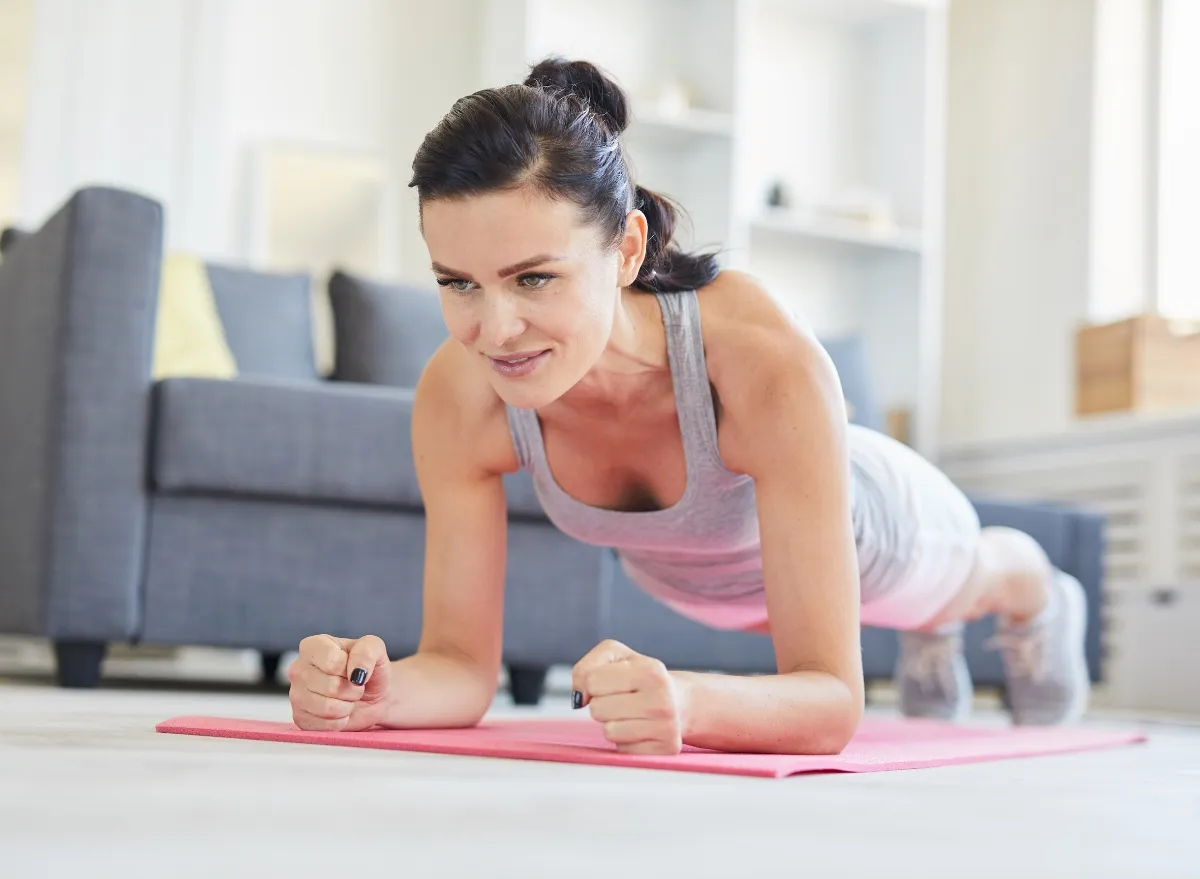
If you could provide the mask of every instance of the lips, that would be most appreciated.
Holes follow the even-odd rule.
[[[533,351],[493,357],[489,356],[493,369],[498,373],[507,377],[520,377],[530,373],[547,358],[550,352],[546,350],[541,351]]]

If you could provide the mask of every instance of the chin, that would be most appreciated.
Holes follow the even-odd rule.
[[[560,395],[534,383],[515,382],[505,378],[496,376],[491,379],[493,387],[497,393],[506,404],[518,409],[535,410],[554,402]]]

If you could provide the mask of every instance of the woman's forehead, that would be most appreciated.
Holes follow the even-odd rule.
[[[422,220],[426,243],[435,262],[469,271],[495,270],[540,253],[550,253],[577,256],[595,244],[595,232],[580,223],[579,211],[572,202],[532,197],[518,191],[432,201],[423,205]]]

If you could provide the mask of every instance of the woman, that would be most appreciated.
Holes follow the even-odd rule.
[[[616,547],[630,576],[657,599],[710,626],[769,633],[777,655],[778,675],[743,677],[677,672],[614,641],[597,645],[573,670],[575,707],[587,706],[611,743],[631,753],[677,753],[684,744],[742,752],[835,753],[848,744],[864,711],[859,625],[865,622],[903,630],[898,678],[905,715],[960,719],[972,698],[960,637],[963,621],[996,613],[1012,709],[1018,723],[1060,723],[1080,716],[1089,692],[1083,649],[1085,600],[1078,582],[1054,570],[1038,545],[1021,532],[980,527],[972,507],[952,484],[916,453],[882,435],[848,424],[838,376],[812,333],[786,315],[750,276],[720,269],[711,256],[683,253],[672,242],[674,211],[663,198],[631,182],[620,139],[629,111],[622,91],[589,63],[548,59],[522,83],[463,97],[423,142],[413,165],[424,233],[451,337],[430,361],[417,388],[413,427],[415,462],[427,517],[423,633],[417,654],[391,663],[379,638],[307,637],[291,672],[294,721],[306,730],[474,725],[491,704],[500,664],[506,525],[503,474],[528,468],[550,521],[581,541]]]

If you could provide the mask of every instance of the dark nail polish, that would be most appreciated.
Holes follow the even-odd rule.
[[[361,686],[366,682],[367,676],[367,671],[363,668],[357,668],[352,672],[350,680],[353,684]]]
[[[577,691],[573,691],[572,704],[573,709],[580,709],[582,706],[583,697],[581,692],[576,690]]]

